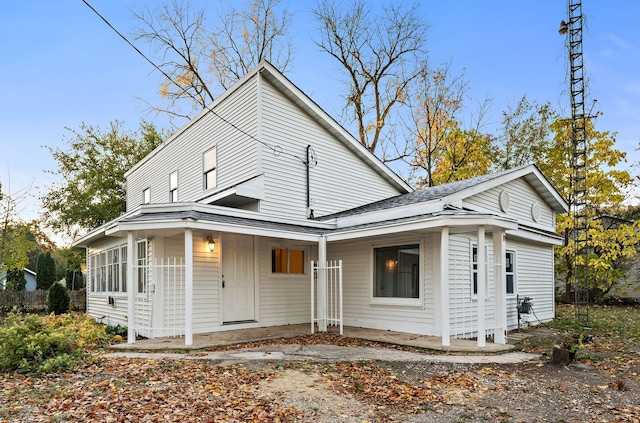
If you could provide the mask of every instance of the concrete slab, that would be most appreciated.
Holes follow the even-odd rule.
[[[307,323],[300,325],[290,325],[262,328],[241,329],[193,335],[193,346],[184,346],[184,337],[168,337],[138,340],[135,344],[123,343],[114,345],[110,348],[119,351],[185,351],[204,350],[224,346],[245,344],[251,342],[282,338],[292,338],[298,336],[310,334],[310,327]],[[344,327],[344,336],[349,337],[383,343],[408,346],[450,354],[499,354],[513,350],[514,346],[487,342],[486,347],[480,348],[475,340],[451,339],[450,347],[443,347],[440,337],[411,334],[399,332],[349,327]]]
[[[253,361],[316,361],[325,362],[368,361],[372,360],[381,361],[445,363],[486,364],[498,363],[505,364],[521,363],[537,359],[538,355],[519,352],[511,352],[503,354],[479,355],[451,355],[418,353],[392,349],[364,347],[344,347],[332,345],[316,344],[311,345],[287,344],[285,345],[271,345],[255,348],[242,348],[225,351],[181,353],[151,352],[117,352],[106,354],[105,357],[118,358],[168,359],[173,360],[211,360],[223,365],[242,363]]]

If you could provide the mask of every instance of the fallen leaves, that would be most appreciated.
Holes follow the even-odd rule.
[[[267,371],[248,371],[241,366],[217,366],[205,361],[186,361],[182,362],[132,359],[108,359],[99,366],[90,366],[73,373],[37,378],[14,375],[4,382],[5,399],[0,404],[0,419],[11,417],[11,421],[49,421],[55,416],[69,422],[145,422],[168,421],[203,422],[293,422],[301,413],[294,408],[284,408],[275,403],[258,398],[258,393],[255,388],[260,381],[272,375]],[[29,404],[20,410],[19,404]]]

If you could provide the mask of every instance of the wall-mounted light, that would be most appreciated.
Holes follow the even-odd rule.
[[[207,238],[208,248],[209,252],[213,252],[215,249],[215,242],[212,236],[208,234]]]
[[[389,259],[388,259],[386,263],[386,267],[388,271],[394,271],[397,265],[397,260]]]

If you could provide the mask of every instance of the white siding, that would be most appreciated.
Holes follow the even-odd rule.
[[[499,201],[500,193],[503,191],[509,192],[510,206],[506,213],[507,215],[515,217],[522,223],[543,226],[551,230],[555,230],[554,223],[554,213],[545,200],[522,178],[517,179],[472,196],[464,200],[467,205],[479,207],[484,210],[489,210],[495,212],[502,213]],[[538,222],[534,222],[532,218],[532,206],[535,201],[540,205],[540,218]]]
[[[259,305],[260,313],[259,322],[260,326],[285,325],[289,324],[310,323],[310,309],[311,305],[310,292],[310,271],[309,266],[312,259],[317,260],[316,245],[294,243],[281,240],[261,238],[258,244],[259,266]],[[305,250],[305,274],[301,275],[271,273],[271,247],[281,248],[300,249]]]
[[[433,287],[433,255],[431,250],[433,243],[429,234],[424,243],[424,266],[420,275],[423,280],[423,304],[419,306],[407,306],[372,304],[371,297],[373,280],[372,275],[372,252],[373,244],[384,243],[388,245],[400,245],[416,241],[421,238],[415,236],[378,239],[374,241],[361,241],[350,243],[331,244],[328,248],[328,260],[343,260],[344,324],[352,326],[430,335],[435,335]]]
[[[553,319],[555,314],[554,303],[554,260],[553,247],[545,245],[511,241],[507,239],[507,249],[516,251],[516,264],[517,292],[520,297],[528,296],[532,298],[534,314],[522,315],[522,319],[535,324]],[[516,300],[513,296],[508,301],[507,305],[509,329],[517,328],[517,319]]]
[[[130,174],[127,179],[127,210],[131,210],[142,203],[142,191],[150,186],[151,203],[167,203],[169,199],[169,174],[178,170],[178,202],[194,201],[206,194],[215,192],[257,175],[257,150],[256,141],[224,121],[221,117],[252,136],[257,138],[257,85],[256,78],[251,78],[231,96],[222,101],[214,109],[217,116],[210,112],[193,122],[169,142],[155,150],[150,157]],[[217,187],[205,193],[203,183],[203,153],[214,146],[217,148]]]
[[[199,333],[210,332],[219,326],[219,297],[220,287],[219,270],[221,246],[220,240],[216,241],[218,247],[213,252],[209,252],[204,241],[207,234],[200,232],[194,232],[193,241],[193,255],[194,259],[193,276],[193,333]],[[184,235],[182,234],[165,239],[165,257],[169,258],[178,257],[184,258]],[[171,327],[171,322],[167,321],[171,316],[165,315],[163,319],[163,327]],[[165,294],[164,303],[170,302],[168,293]]]
[[[261,204],[262,212],[298,218],[306,218],[306,168],[302,161],[306,159],[306,145],[311,145],[317,156],[317,166],[310,169],[310,188],[311,206],[316,217],[351,208],[399,194],[400,193],[384,180],[381,176],[323,128],[311,117],[294,104],[265,80],[262,89],[262,119],[261,123],[263,140],[270,145],[282,148],[283,154],[275,155],[271,149],[263,147],[262,163],[265,176],[266,199]]]

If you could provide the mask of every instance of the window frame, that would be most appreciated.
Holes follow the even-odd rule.
[[[175,171],[170,173],[169,176],[169,202],[172,203],[178,202],[178,172],[177,170]],[[175,182],[174,184],[174,180],[175,178]]]
[[[477,251],[474,256],[474,250],[477,250],[478,246],[476,242],[471,242],[471,246],[470,250],[471,254],[470,261],[470,273],[471,277],[470,284],[471,300],[477,300],[478,295],[477,274],[478,276],[477,261]],[[485,253],[485,292],[488,297],[489,294],[489,268],[488,264],[489,256],[489,249],[487,244],[484,245]]]
[[[142,192],[142,200],[141,204],[150,204],[150,187],[146,187]]]
[[[204,152],[202,156],[202,161],[203,187],[204,191],[213,189],[217,187],[217,146],[213,146],[213,147]],[[213,166],[207,166],[208,157],[209,153],[213,155]],[[209,186],[209,175],[213,174],[213,182],[212,186]]]
[[[518,291],[517,288],[517,255],[515,250],[509,249],[505,253],[505,292],[507,296],[514,297],[516,296]],[[512,254],[512,271],[510,272],[507,271],[507,255]],[[508,275],[513,275],[512,292],[508,292]]]
[[[126,271],[127,263],[127,244],[122,244],[112,247],[95,251],[88,254],[88,258],[89,268],[87,273],[89,294],[93,296],[113,296],[115,297],[127,295]]]
[[[296,277],[309,276],[310,258],[310,248],[307,246],[293,245],[274,242],[269,242],[268,247],[269,273],[268,274],[269,278],[288,277],[294,278]],[[283,250],[287,252],[287,272],[273,272],[273,252],[276,250]],[[290,273],[290,251],[296,251],[303,251],[303,256],[302,260],[303,268],[303,273]]]
[[[134,276],[136,284],[134,288],[136,296],[143,296],[149,293],[149,288],[150,280],[149,269],[148,239],[138,239],[135,243],[135,269]],[[141,256],[141,252],[145,252],[143,256]]]
[[[369,279],[370,299],[370,304],[375,305],[386,305],[399,306],[418,307],[423,305],[424,299],[424,280],[425,258],[424,239],[409,239],[370,245],[370,275]],[[375,289],[376,249],[408,246],[411,245],[417,245],[419,250],[418,265],[418,298],[391,297],[379,297],[375,296]]]

